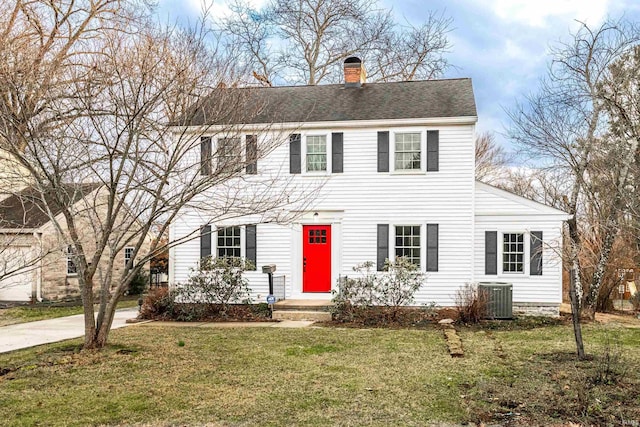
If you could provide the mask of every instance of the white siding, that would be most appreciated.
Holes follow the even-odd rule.
[[[288,143],[282,144],[267,157],[258,161],[259,176],[248,178],[247,182],[255,188],[255,184],[266,177],[282,176],[281,185],[295,197],[305,191],[315,194],[307,212],[337,212],[333,230],[334,250],[338,255],[333,258],[334,277],[353,274],[352,268],[363,261],[376,261],[376,224],[411,224],[422,225],[422,256],[424,261],[425,248],[424,241],[427,223],[439,224],[439,271],[429,273],[425,284],[417,294],[416,303],[452,304],[457,287],[472,281],[472,258],[474,168],[473,125],[457,125],[437,127],[412,127],[398,130],[418,130],[423,132],[423,144],[427,130],[438,129],[440,133],[439,157],[439,171],[413,174],[377,173],[377,131],[386,129],[332,129],[309,132],[315,134],[326,133],[329,141],[331,132],[344,132],[344,173],[322,176],[288,175]],[[257,230],[257,265],[276,263],[277,273],[287,275],[288,295],[296,294],[301,288],[299,267],[301,256],[295,239],[301,239],[300,228],[289,225],[259,224]],[[199,241],[196,230],[195,239],[177,247],[171,252],[175,263],[173,281],[177,283],[186,280],[190,268],[196,265],[199,255]],[[184,217],[174,223],[173,236],[180,237],[192,232],[206,222],[202,215],[185,213]],[[248,274],[254,294],[263,298],[267,288],[266,275],[257,272]],[[390,152],[393,156],[393,132],[390,138]],[[252,219],[239,219],[234,222],[250,223]],[[215,195],[207,194],[201,200],[211,200]],[[426,162],[426,152],[422,153],[422,162]],[[256,190],[246,188],[249,193]]]
[[[558,210],[514,195],[482,183],[476,183],[476,200],[474,251],[474,279],[478,282],[489,281],[508,282],[513,284],[513,304],[527,303],[560,304],[562,300],[562,261],[561,257],[562,241],[562,221],[568,219],[568,215]],[[503,233],[525,233],[524,245],[525,253],[525,273],[502,273],[502,251]],[[498,275],[485,275],[485,231],[497,231],[498,243]],[[530,276],[530,235],[531,231],[543,231],[543,252],[542,275]]]
[[[434,302],[441,305],[454,305],[457,290],[466,283],[482,281],[506,281],[514,283],[514,303],[561,303],[561,262],[559,252],[562,220],[567,218],[562,212],[518,197],[474,181],[474,125],[448,125],[396,128],[339,129],[313,130],[308,134],[327,134],[329,169],[331,132],[344,132],[344,173],[312,175],[304,174],[289,175],[288,132],[260,134],[259,144],[274,138],[283,142],[266,157],[258,161],[258,175],[245,177],[199,197],[200,204],[207,204],[217,219],[212,223],[217,226],[257,223],[257,271],[247,273],[255,300],[263,301],[268,291],[267,277],[259,268],[266,264],[277,264],[277,275],[286,275],[287,298],[331,298],[330,294],[301,294],[302,224],[313,223],[313,212],[319,212],[319,224],[332,224],[332,274],[334,285],[339,275],[353,275],[353,267],[366,261],[376,261],[377,224],[389,224],[391,237],[394,232],[393,225],[421,225],[422,268],[425,269],[426,224],[439,224],[439,272],[428,272],[426,282],[416,295],[416,305]],[[528,276],[528,265],[525,274],[484,275],[484,233],[487,229],[502,232],[521,232],[540,231],[544,232],[543,276]],[[423,147],[426,130],[440,130],[439,171],[410,174],[377,172],[377,131],[390,130],[390,155],[393,156],[393,131],[423,131]],[[211,220],[211,214],[190,208],[172,224],[171,238],[181,238],[190,234],[192,239],[171,250],[172,271],[170,280],[174,283],[184,282],[199,259],[199,228]],[[226,211],[225,201],[231,199],[259,205],[269,200],[265,193],[276,195],[289,194],[291,205],[257,216],[234,218],[235,211]],[[527,238],[525,242],[527,261],[529,248]],[[426,153],[422,152],[422,162],[426,162]],[[215,235],[212,240],[215,252]]]
[[[560,304],[562,300],[562,269],[561,252],[562,244],[561,221],[554,220],[546,221],[542,218],[506,219],[497,217],[477,217],[474,244],[475,281],[480,282],[508,282],[513,284],[513,303],[541,303]],[[525,233],[525,273],[503,273],[501,253],[502,233]],[[529,234],[533,231],[543,231],[543,250],[542,275],[536,276],[529,276],[529,261],[530,257]],[[498,275],[485,275],[485,231],[498,231]]]

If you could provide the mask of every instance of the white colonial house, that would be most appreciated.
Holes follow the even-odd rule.
[[[286,143],[280,144],[246,170],[245,181],[258,180],[263,176],[279,176],[289,186],[312,188],[313,199],[302,209],[291,207],[290,222],[264,222],[257,216],[236,218],[208,224],[201,210],[187,207],[171,226],[171,240],[199,235],[170,250],[170,284],[183,283],[202,256],[242,256],[254,261],[258,269],[247,274],[254,297],[263,302],[268,293],[268,278],[260,267],[274,263],[286,286],[278,297],[290,299],[330,299],[340,277],[354,274],[353,266],[372,260],[380,271],[386,259],[407,255],[426,274],[426,280],[416,295],[416,304],[454,305],[457,291],[466,284],[482,282],[512,282],[514,311],[557,313],[562,299],[562,225],[568,214],[475,180],[474,140],[477,117],[471,79],[457,79],[365,84],[359,59],[351,58],[345,62],[345,85],[252,88],[247,104],[262,103],[263,107],[237,127],[242,137],[233,139],[247,157],[253,155],[257,143],[286,135]],[[220,147],[231,139],[215,136],[216,122],[208,122],[206,111],[192,124],[194,129],[210,126],[213,137],[201,137],[202,161],[210,153],[225,153]],[[203,165],[200,171],[207,173],[212,165]]]

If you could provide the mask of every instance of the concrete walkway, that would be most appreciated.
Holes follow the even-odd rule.
[[[57,318],[11,325],[0,327],[0,353],[3,353],[29,347],[81,337],[84,335],[84,323],[83,314]],[[136,317],[138,313],[137,307],[121,309],[116,311],[112,325],[112,329],[115,329],[131,325],[126,323],[126,319],[131,319]]]

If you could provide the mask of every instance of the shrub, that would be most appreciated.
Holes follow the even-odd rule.
[[[607,335],[604,348],[602,353],[596,355],[594,362],[594,371],[590,378],[591,382],[595,385],[601,384],[612,385],[618,384],[625,376],[627,372],[627,366],[623,356],[623,351],[618,341],[612,343],[609,335]]]
[[[468,324],[478,323],[486,316],[487,302],[486,296],[478,290],[477,286],[470,284],[466,284],[465,286],[457,291],[455,299],[456,307],[458,314],[458,319],[462,322]]]
[[[388,273],[381,275],[381,282],[376,290],[378,296],[377,301],[377,305],[397,308],[401,306],[409,305],[413,303],[415,294],[424,282],[425,275],[419,272],[419,267],[412,263],[405,257],[397,257],[394,262],[385,262],[385,269]]]
[[[173,317],[175,305],[176,305],[176,291],[165,288],[152,289],[144,299],[139,317],[143,319],[148,319],[169,318]]]
[[[251,263],[242,259],[230,257],[218,258],[207,257],[202,259],[197,269],[192,270],[187,282],[180,290],[181,299],[184,301],[220,305],[222,313],[226,311],[227,306],[231,303],[251,303],[250,295],[251,291],[248,287],[248,282],[243,276],[244,271],[252,269]]]
[[[149,284],[149,277],[144,270],[140,270],[133,279],[130,284],[127,291],[128,295],[140,295],[148,288]]]
[[[361,317],[372,307],[376,306],[384,308],[375,313],[378,317],[381,311],[385,316],[389,315],[395,318],[400,307],[413,303],[415,293],[424,282],[425,275],[417,271],[418,267],[402,256],[393,261],[385,263],[386,271],[381,273],[373,271],[374,263],[370,261],[360,264],[353,268],[356,277],[342,277],[338,284],[338,291],[334,293],[332,311],[335,320],[342,321],[353,321],[356,317]]]

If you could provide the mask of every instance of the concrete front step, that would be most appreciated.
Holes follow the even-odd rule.
[[[291,310],[278,310],[274,309],[271,317],[275,320],[293,320],[300,321],[300,320],[321,322],[326,321],[331,321],[331,314],[327,311],[313,311]]]
[[[299,311],[310,312],[314,311],[321,312],[329,312],[332,305],[331,301],[325,300],[283,300],[274,304],[274,311]]]

